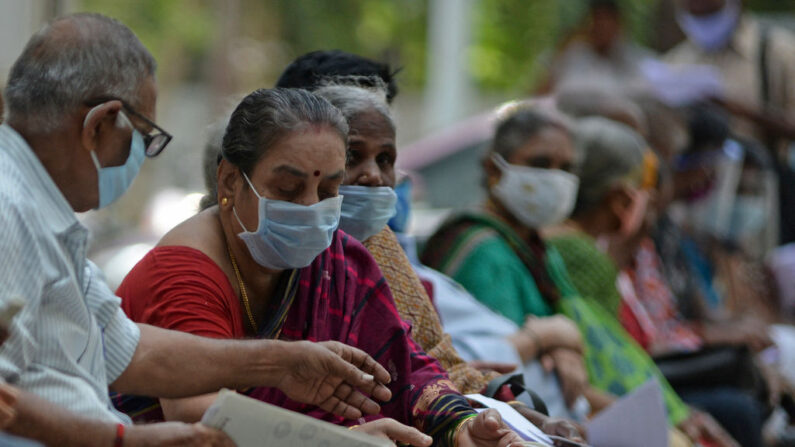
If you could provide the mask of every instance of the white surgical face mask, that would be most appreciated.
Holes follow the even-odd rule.
[[[705,51],[715,51],[724,48],[729,42],[733,34],[739,20],[741,9],[738,0],[726,0],[725,6],[718,11],[711,14],[703,16],[695,16],[684,10],[678,10],[677,15],[677,22],[688,37],[691,40]]]
[[[339,187],[339,194],[344,196],[341,209],[340,226],[342,230],[360,241],[364,241],[382,230],[396,213],[397,195],[391,187],[372,187],[353,185],[344,185]]]
[[[559,223],[569,216],[575,205],[579,183],[579,178],[573,174],[560,170],[535,168],[509,164],[498,154],[493,154],[492,159],[502,173],[500,180],[491,190],[494,197],[524,225],[531,228],[539,228]]]
[[[246,245],[253,259],[263,267],[280,270],[307,267],[322,252],[330,246],[334,232],[339,224],[342,196],[328,198],[310,206],[301,205],[285,201],[273,200],[260,196],[245,173],[242,174],[253,192],[259,198],[258,209],[259,222],[256,231],[248,231],[233,208],[234,214],[244,231],[238,234]]]

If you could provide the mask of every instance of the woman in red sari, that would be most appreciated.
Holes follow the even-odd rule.
[[[258,90],[245,98],[232,115],[223,140],[222,156],[218,169],[218,204],[177,225],[129,274],[118,290],[126,312],[136,321],[210,337],[225,338],[265,337],[289,340],[334,341],[352,345],[367,352],[390,372],[392,398],[382,404],[380,414],[350,422],[316,408],[292,401],[276,388],[257,388],[245,391],[252,397],[338,424],[361,425],[356,429],[419,445],[430,445],[431,439],[391,421],[368,422],[386,416],[430,435],[437,446],[505,446],[521,440],[491,411],[477,415],[434,359],[423,353],[409,336],[410,327],[400,319],[385,280],[369,253],[354,239],[337,230],[341,200],[337,192],[345,171],[347,125],[341,114],[326,101],[301,89]],[[197,420],[215,397],[211,395],[179,400],[160,400],[166,419]]]

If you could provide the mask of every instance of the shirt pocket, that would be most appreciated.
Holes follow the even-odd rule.
[[[81,364],[84,356],[96,342],[97,334],[96,323],[89,310],[83,298],[82,292],[73,278],[66,277],[52,282],[44,293],[47,298],[46,304],[42,310],[41,333],[45,355],[55,358],[64,358],[69,363]]]

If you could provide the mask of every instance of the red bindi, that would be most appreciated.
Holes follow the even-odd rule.
[[[314,172],[314,176],[316,177],[320,175],[320,171],[319,170],[315,170]]]

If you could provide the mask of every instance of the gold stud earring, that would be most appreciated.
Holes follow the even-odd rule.
[[[228,198],[224,197],[221,200],[221,204],[222,206],[226,206],[228,202]]]

